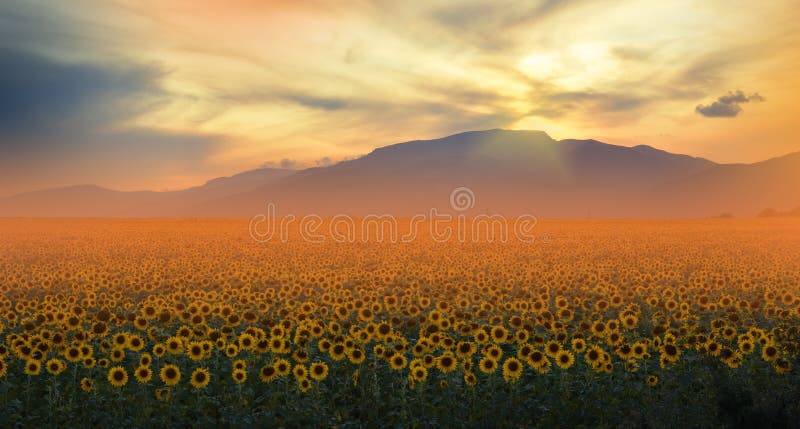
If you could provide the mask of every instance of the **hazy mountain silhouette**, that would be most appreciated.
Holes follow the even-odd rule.
[[[275,203],[277,215],[390,214],[399,215],[428,214],[431,207],[450,214],[450,192],[457,187],[469,187],[476,197],[474,208],[465,214],[513,214],[528,213],[542,217],[705,217],[728,211],[738,216],[754,216],[765,207],[795,207],[800,196],[800,153],[749,165],[720,165],[704,159],[670,153],[647,146],[626,147],[607,144],[592,140],[554,140],[542,131],[489,130],[462,133],[439,139],[414,141],[378,148],[366,156],[330,166],[296,171],[262,169],[208,182],[203,186],[175,192],[116,192],[94,187],[74,187],[23,194],[0,201],[0,216],[251,216],[265,212],[267,203]]]
[[[0,216],[69,217],[149,217],[185,215],[192,215],[191,207],[219,198],[255,189],[265,184],[295,174],[294,170],[262,168],[248,171],[228,177],[223,177],[210,180],[203,185],[182,190],[161,192],[149,191],[115,191],[92,185],[83,185],[29,192],[20,194],[0,200]]]

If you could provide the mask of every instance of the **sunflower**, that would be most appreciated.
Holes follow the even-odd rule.
[[[779,350],[772,344],[768,344],[762,348],[762,357],[764,361],[771,362],[775,361],[778,357]]]
[[[310,358],[309,355],[308,351],[304,349],[296,349],[292,354],[292,358],[295,362],[300,363],[304,363],[308,362]]]
[[[623,360],[627,360],[633,357],[634,353],[633,352],[633,348],[628,344],[623,344],[621,345],[615,349],[616,354]]]
[[[237,356],[239,352],[239,348],[234,344],[227,344],[225,348],[225,355],[229,358],[233,358]]]
[[[125,386],[128,382],[128,376],[127,372],[122,366],[116,366],[111,368],[108,372],[107,378],[111,385],[115,387],[120,387]]]
[[[167,350],[165,345],[161,344],[156,344],[155,346],[154,344],[152,351],[153,351],[153,355],[157,357],[157,358],[161,358],[165,355]]]
[[[309,370],[310,375],[313,380],[319,381],[324,380],[328,375],[329,370],[327,365],[323,362],[315,362],[310,365]]]
[[[187,354],[190,359],[196,361],[200,360],[204,358],[206,353],[205,352],[203,346],[200,342],[195,341],[190,343],[187,348]]]
[[[436,364],[437,358],[434,356],[429,354],[425,354],[421,359],[422,364],[426,369],[430,369],[436,366]]]
[[[342,343],[336,343],[332,345],[329,351],[331,358],[336,361],[340,361],[344,358],[347,351],[346,346]]]
[[[364,350],[359,347],[356,347],[348,351],[347,355],[350,362],[354,364],[359,364],[363,363],[366,357]]]
[[[670,363],[674,363],[678,361],[681,353],[679,348],[672,344],[664,344],[661,349],[661,356],[666,362]]]
[[[627,329],[634,329],[638,324],[638,319],[633,315],[627,315],[621,319],[622,325]]]
[[[134,376],[139,383],[144,384],[149,382],[152,377],[153,371],[147,366],[141,365],[134,370]]]
[[[773,362],[773,366],[775,370],[778,374],[786,374],[792,371],[792,367],[791,363],[786,359],[782,358],[778,358]]]
[[[144,353],[140,356],[139,360],[139,364],[143,366],[149,366],[152,362],[152,356],[148,353]]]
[[[596,346],[591,346],[585,354],[584,357],[585,359],[593,368],[597,368],[599,364],[603,363],[603,358],[605,351],[600,348]]]
[[[616,346],[620,344],[623,340],[624,339],[620,333],[616,331],[610,331],[606,338],[606,343],[611,346]]]
[[[138,335],[132,335],[128,337],[127,347],[131,350],[137,352],[143,349],[145,345],[145,341]]]
[[[126,333],[124,332],[119,332],[112,337],[112,343],[115,347],[124,348],[127,346],[128,342],[128,337]]]
[[[317,346],[318,350],[323,353],[327,353],[330,349],[332,345],[332,344],[327,338],[323,338],[318,341]]]
[[[375,331],[377,339],[383,340],[392,332],[392,328],[390,324],[385,321],[383,321],[375,327]]]
[[[120,348],[114,348],[111,352],[110,357],[111,361],[116,362],[121,362],[125,357],[125,353],[124,349]]]
[[[155,394],[157,400],[163,402],[168,402],[170,398],[170,391],[167,387],[163,389],[156,389]]]
[[[24,373],[28,375],[39,375],[41,371],[41,364],[39,361],[33,360],[28,360],[25,364]]]
[[[467,342],[459,342],[456,347],[456,354],[460,359],[464,359],[468,357],[473,355],[477,350],[477,348],[474,343],[466,341]]]
[[[608,332],[608,331],[607,327],[605,323],[601,321],[596,321],[596,322],[592,324],[591,329],[592,334],[600,338],[601,338],[605,337]]]
[[[167,364],[162,367],[159,373],[159,377],[165,385],[170,386],[177,385],[180,380],[181,376],[180,369],[176,366],[171,364]]]
[[[273,362],[273,365],[275,368],[277,376],[282,377],[286,376],[291,373],[291,365],[286,359],[280,358]]]
[[[491,345],[487,347],[486,346],[483,352],[484,355],[490,357],[496,361],[498,361],[502,358],[503,354],[503,350],[499,347],[496,345]]]
[[[407,360],[405,356],[401,354],[395,354],[389,361],[390,368],[394,370],[400,370],[406,367],[407,363]]]
[[[653,375],[649,375],[646,380],[647,385],[652,387],[657,385],[659,380],[657,376]]]
[[[523,344],[519,346],[519,347],[516,354],[517,358],[523,361],[527,359],[530,354],[535,350],[533,346],[530,344]]]
[[[232,367],[235,370],[246,370],[247,366],[247,362],[243,359],[238,359],[233,362]]]
[[[237,384],[241,384],[245,382],[247,379],[247,372],[244,370],[238,369],[234,369],[231,374],[232,378]]]
[[[473,386],[477,384],[477,379],[476,375],[472,372],[465,372],[463,378],[465,383],[469,386]]]
[[[299,390],[304,393],[311,389],[312,385],[312,383],[306,378],[302,378],[297,381]]]
[[[210,380],[210,371],[206,368],[197,368],[192,372],[190,380],[190,384],[196,389],[201,389],[205,387],[209,384]]]
[[[92,391],[94,384],[93,380],[85,377],[80,381],[80,386],[83,391],[88,393]]]
[[[505,360],[503,364],[502,371],[503,377],[506,382],[513,382],[519,379],[523,372],[524,368],[521,362],[517,359],[513,357],[510,357]]]
[[[496,360],[489,356],[484,356],[479,362],[478,366],[481,372],[488,374],[494,373],[498,369],[498,364]]]
[[[300,364],[296,364],[292,369],[292,373],[295,377],[297,379],[306,378],[308,375],[308,370],[304,365]]]
[[[544,363],[549,361],[543,352],[534,349],[527,357],[526,362],[533,368],[538,370],[539,369],[546,365],[546,363]]]
[[[243,333],[238,337],[238,342],[241,349],[246,350],[252,350],[255,348],[256,342],[255,338],[251,335],[247,333]]]
[[[453,356],[452,352],[447,352],[441,356],[437,358],[436,366],[439,371],[445,374],[449,373],[453,371],[457,368],[458,363],[457,359]]]
[[[411,370],[411,374],[414,380],[420,382],[424,381],[428,378],[428,373],[427,369],[423,366],[416,366]]]
[[[59,359],[54,358],[47,361],[46,366],[47,372],[53,375],[58,375],[66,369],[66,364]]]
[[[577,353],[583,353],[586,349],[586,343],[584,339],[582,338],[574,338],[571,342],[571,346],[573,350]]]
[[[555,340],[551,340],[546,343],[545,348],[545,353],[546,353],[548,357],[554,358],[562,349],[561,344]]]
[[[169,353],[173,355],[183,353],[184,347],[183,341],[180,337],[175,336],[168,338],[165,344],[166,350]],[[155,354],[155,348],[154,351]]]
[[[508,331],[502,326],[494,326],[491,330],[491,340],[497,344],[501,344],[505,342],[508,336]]]
[[[631,348],[632,356],[635,358],[640,359],[644,358],[646,353],[647,353],[647,345],[642,342],[638,341],[631,346]]]
[[[70,362],[75,363],[79,361],[84,357],[79,347],[74,346],[69,346],[64,352],[64,357]]]
[[[259,377],[261,381],[267,383],[271,382],[278,376],[277,371],[274,365],[264,365],[259,372]]]
[[[554,358],[557,366],[562,369],[567,369],[571,367],[574,363],[575,359],[572,353],[566,350],[560,350]]]
[[[0,359],[0,378],[2,378],[6,376],[8,371],[8,367],[4,360]]]
[[[744,340],[746,341],[740,341],[738,344],[740,351],[745,354],[749,354],[753,352],[754,350],[754,346],[753,342],[749,340]]]

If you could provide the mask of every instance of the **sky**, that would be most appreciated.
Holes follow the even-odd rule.
[[[754,162],[800,150],[800,72],[800,10],[796,0],[742,1],[529,0],[395,1],[262,0],[188,1],[75,0],[71,1],[4,0],[0,10],[0,196],[42,188],[89,183],[120,190],[185,188],[213,178],[264,166],[295,168],[325,165],[369,153],[374,148],[408,140],[436,138],[463,131],[495,128],[544,130],[556,139],[589,138],[627,146],[642,144],[722,162]]]

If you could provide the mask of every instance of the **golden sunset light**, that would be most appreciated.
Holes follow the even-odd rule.
[[[800,13],[793,1],[773,1],[751,8],[747,2],[537,1],[392,2],[278,1],[81,1],[76,2],[12,1],[1,5],[3,70],[0,83],[10,95],[2,103],[2,163],[0,194],[89,182],[116,189],[177,189],[199,184],[210,178],[264,166],[313,167],[363,155],[380,146],[408,140],[433,138],[464,131],[499,128],[544,130],[556,139],[591,138],[625,146],[646,145],[721,162],[755,162],[797,151],[800,131],[796,126],[800,40],[796,28]],[[698,110],[740,90],[744,99]]]

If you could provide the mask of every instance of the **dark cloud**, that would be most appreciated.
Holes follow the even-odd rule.
[[[38,188],[79,183],[120,184],[160,175],[168,177],[193,173],[223,142],[222,136],[171,132],[157,129],[133,128],[127,125],[143,114],[161,106],[171,96],[159,86],[164,73],[156,67],[118,61],[112,65],[107,63],[73,63],[54,60],[34,52],[0,45],[0,169],[0,193],[5,194]]]
[[[332,159],[331,158],[326,156],[315,161],[315,166],[322,167],[326,167],[331,165],[334,163]]]
[[[546,98],[550,101],[560,104],[567,108],[573,107],[577,104],[590,104],[595,108],[603,111],[612,112],[632,110],[640,107],[647,102],[646,98],[626,94],[614,93],[607,93],[587,91],[576,91],[574,92],[564,92],[549,94]]]
[[[696,106],[695,111],[699,114],[706,117],[735,117],[742,111],[740,104],[751,102],[760,102],[765,100],[762,96],[757,93],[752,94],[748,96],[739,89],[735,92],[729,92],[728,94],[721,96],[715,101],[710,104],[705,105],[701,104]]]
[[[362,100],[351,100],[344,97],[314,95],[309,92],[283,88],[285,89],[257,90],[237,93],[233,92],[220,93],[215,96],[221,101],[238,104],[254,104],[287,103],[299,105],[311,109],[329,111],[335,111],[357,107],[365,102]]]
[[[304,168],[303,164],[296,160],[287,158],[284,158],[277,162],[275,161],[269,161],[262,164],[262,168],[275,168],[292,170]]]
[[[534,98],[540,101],[540,105],[528,113],[532,116],[537,116],[547,118],[557,118],[578,112],[588,114],[592,117],[606,117],[623,114],[628,115],[649,103],[654,102],[655,98],[629,94],[610,92],[580,91],[559,92],[556,88],[550,88],[544,89],[540,88],[535,91]]]
[[[0,126],[4,131],[0,144],[4,149],[23,141],[29,144],[42,141],[44,136],[63,137],[107,126],[120,120],[129,118],[142,112],[161,95],[155,83],[162,73],[153,68],[136,66],[104,66],[88,64],[69,64],[52,61],[38,55],[13,49],[0,49]]]
[[[298,93],[291,93],[287,94],[276,94],[285,99],[309,108],[331,111],[340,110],[347,107],[347,102],[345,99],[332,97],[319,97]]]

